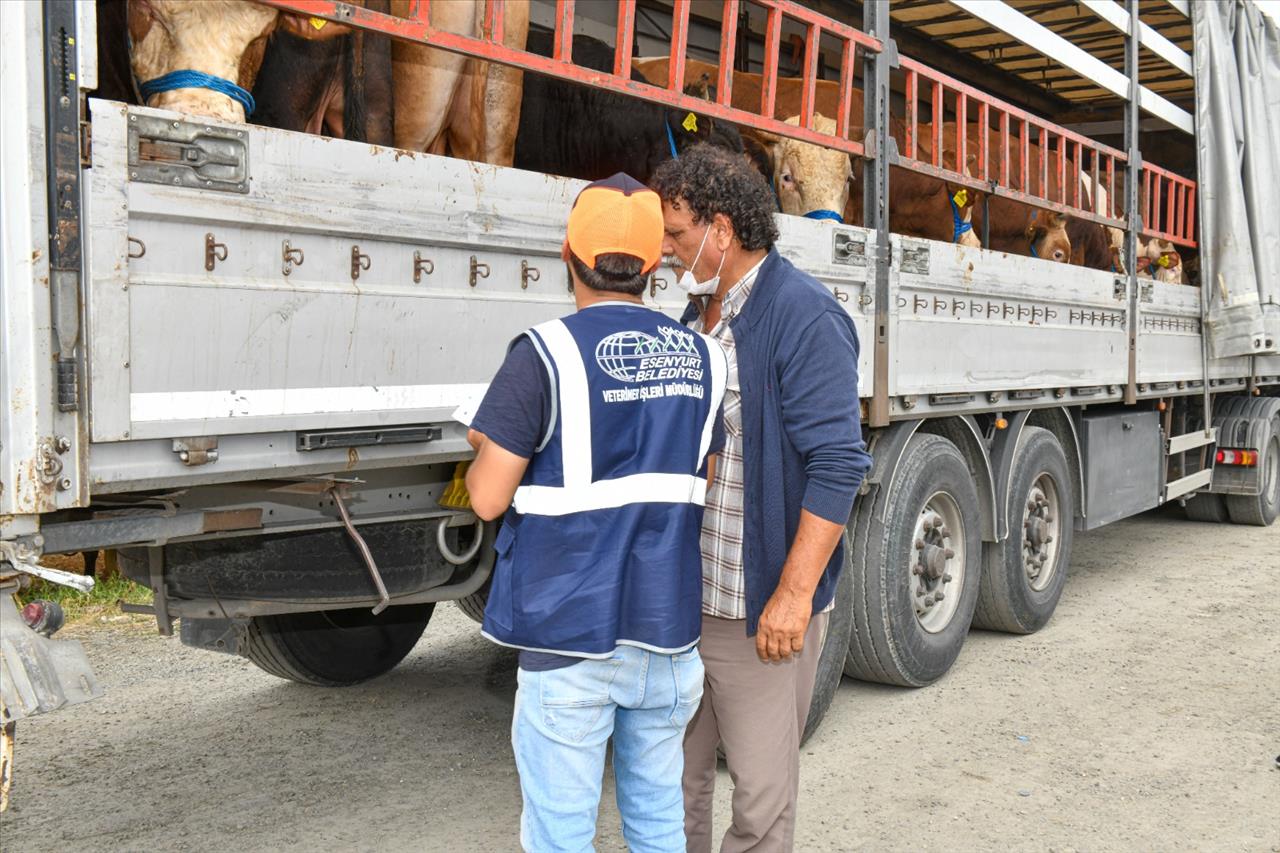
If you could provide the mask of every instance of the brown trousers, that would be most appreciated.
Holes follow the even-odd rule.
[[[711,853],[713,841],[712,815],[717,766],[716,747],[722,744],[734,788],[732,798],[733,818],[720,846],[722,853],[789,851],[793,849],[799,777],[799,743],[811,700],[828,614],[814,615],[806,632],[804,652],[779,663],[763,663],[756,654],[755,638],[746,636],[744,621],[703,616],[700,650],[706,673],[702,702],[685,735],[685,764],[683,777],[686,839],[689,853]]]

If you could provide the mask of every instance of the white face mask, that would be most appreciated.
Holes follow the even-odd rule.
[[[693,296],[702,296],[714,294],[719,287],[720,279],[720,272],[723,266],[724,258],[723,254],[715,275],[703,282],[698,283],[692,271],[700,258],[710,232],[709,225],[693,262],[686,268],[677,281],[678,286]]]

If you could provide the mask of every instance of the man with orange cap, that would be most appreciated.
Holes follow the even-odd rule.
[[[515,340],[473,420],[469,438],[478,453],[466,476],[473,510],[486,521],[506,513],[495,543],[498,555],[484,618],[483,635],[520,652],[512,741],[523,792],[521,840],[525,850],[592,850],[607,741],[613,736],[617,797],[626,842],[632,851],[684,851],[685,843],[682,790],[683,734],[701,699],[704,672],[698,650],[702,605],[700,532],[706,492],[722,437],[719,424],[727,361],[718,345],[642,304],[646,276],[659,264],[664,220],[658,196],[624,173],[586,186],[571,210],[563,252],[578,312],[534,327]]]

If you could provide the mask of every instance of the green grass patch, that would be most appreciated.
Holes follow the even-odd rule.
[[[137,604],[152,604],[153,594],[151,590],[122,576],[118,575],[98,580],[91,592],[84,593],[74,589],[38,579],[18,596],[21,605],[37,598],[57,602],[63,609],[68,623],[74,622],[105,613],[116,614],[120,612],[116,602],[121,601]]]

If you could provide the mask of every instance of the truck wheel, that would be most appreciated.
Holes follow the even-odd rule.
[[[491,577],[481,588],[474,593],[454,601],[455,605],[468,617],[477,623],[483,623],[484,615],[491,584]]]
[[[833,609],[828,613],[828,620],[809,710],[801,740],[801,746],[816,732],[838,689],[844,673],[844,664],[852,631],[852,597],[851,544],[846,533],[844,545],[844,564],[835,593]]]
[[[978,593],[981,545],[979,506],[976,488],[964,458],[952,442],[938,435],[918,434],[909,440],[890,484],[877,492],[875,501],[862,499],[855,514],[853,540],[853,628],[844,672],[857,679],[906,686],[924,686],[940,678],[954,663],[969,629]]]
[[[416,644],[431,617],[434,604],[391,606],[375,617],[369,607],[252,617],[239,651],[261,669],[280,678],[318,686],[347,686],[384,674],[400,662]]]
[[[1209,493],[1200,493],[1186,502],[1184,509],[1188,519],[1199,522],[1216,523],[1226,523],[1230,520],[1225,503],[1221,495]]]
[[[1072,543],[1074,506],[1069,471],[1062,448],[1052,433],[1042,428],[1028,426],[1020,438],[1018,455],[1014,462],[1006,515],[1010,533],[1003,542],[984,543],[981,587],[973,623],[977,627],[1020,634],[1034,633],[1046,624],[1054,612],[1065,583]]]
[[[1280,421],[1273,420],[1269,436],[1261,449],[1258,463],[1261,488],[1260,494],[1255,496],[1230,495],[1225,497],[1226,509],[1233,523],[1260,526],[1270,526],[1280,514]]]

